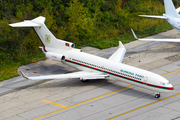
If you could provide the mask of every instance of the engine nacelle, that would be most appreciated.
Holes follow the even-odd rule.
[[[75,47],[75,44],[70,42],[66,42],[65,40],[65,46],[73,48]]]
[[[50,52],[46,52],[45,56],[49,59],[56,61],[64,61],[65,60],[65,56],[57,53]]]
[[[58,40],[60,44],[59,43],[60,47],[59,45],[60,48],[63,47],[66,49],[73,48],[75,47],[75,44],[70,42],[58,39],[56,40]]]

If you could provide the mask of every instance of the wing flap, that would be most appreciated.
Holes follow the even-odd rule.
[[[124,56],[126,52],[126,50],[124,46],[120,40],[119,42],[119,46],[118,50],[109,57],[109,60],[116,61],[114,62],[122,63]]]
[[[108,76],[110,75],[97,73],[85,72],[86,71],[72,73],[66,74],[52,75],[39,76],[31,77],[27,77],[21,70],[20,73],[24,78],[31,80],[39,80],[48,79],[46,80],[54,79],[69,78],[81,78],[79,79],[90,78],[88,79],[93,78],[91,79],[96,78],[96,79],[100,78],[102,79],[103,78],[110,77]]]

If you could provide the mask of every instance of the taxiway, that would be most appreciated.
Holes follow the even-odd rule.
[[[154,72],[167,78],[172,84],[175,87],[176,91],[171,93],[162,93],[160,99],[154,98],[154,92],[118,81],[108,80],[91,80],[87,83],[83,83],[78,79],[65,79],[46,81],[34,82],[26,80],[20,76],[0,83],[0,119],[3,120],[54,120],[90,120],[94,119],[103,120],[117,120],[121,119],[134,120],[157,120],[175,120],[180,119],[180,79],[179,81],[180,73],[180,43],[134,41],[125,45],[127,51],[126,56],[123,61],[124,63]],[[23,66],[21,66],[17,71],[22,71],[29,76],[51,74],[58,74],[76,71],[76,69],[69,67],[58,62],[55,62],[48,60],[35,63]],[[83,51],[107,58],[117,49],[117,47],[101,50],[90,47],[84,47]],[[151,37],[161,37],[159,38],[173,37],[180,38],[180,36],[178,32],[174,30],[170,30]]]

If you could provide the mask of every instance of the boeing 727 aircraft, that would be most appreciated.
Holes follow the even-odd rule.
[[[161,76],[152,72],[141,69],[131,66],[122,63],[126,50],[121,42],[119,40],[119,46],[118,50],[107,59],[96,56],[82,52],[80,49],[74,49],[75,45],[74,44],[70,42],[57,39],[48,29],[44,23],[45,21],[45,17],[40,16],[32,20],[26,20],[22,22],[11,24],[10,25],[10,26],[15,27],[33,27],[43,45],[41,48],[47,58],[52,59],[50,60],[60,61],[72,67],[76,68],[81,71],[67,74],[53,75],[40,76],[32,77],[27,77],[21,70],[20,72],[23,77],[29,80],[55,79],[66,78],[79,78],[80,80],[97,79],[107,79],[105,78],[111,79],[118,80],[141,87],[151,90],[156,92],[155,97],[158,98],[160,97],[160,93],[165,92],[171,92],[175,91],[174,87],[172,86],[168,80]]]
[[[178,31],[180,32],[180,15],[178,14],[180,11],[180,7],[176,9],[175,8],[174,4],[173,4],[172,0],[164,0],[165,10],[166,14],[163,14],[163,16],[145,15],[138,15],[144,17],[159,18],[164,19],[174,28]],[[147,41],[163,41],[176,42],[180,42],[180,39],[140,39],[138,40]]]

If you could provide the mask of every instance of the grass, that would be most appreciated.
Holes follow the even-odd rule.
[[[121,41],[123,44],[128,43],[132,41],[136,40],[133,36],[132,32],[131,31],[130,29],[127,33],[120,36],[119,36],[108,38],[97,40],[93,40],[95,41],[88,43],[86,43],[82,46],[90,46],[95,47],[100,49],[104,49],[117,46],[119,45],[119,41]],[[166,22],[163,23],[159,25],[155,26],[142,30],[135,31],[136,34],[138,38],[141,38],[146,37],[152,35],[158,34],[158,33],[166,31],[172,29],[171,25],[170,25]]]
[[[9,64],[2,65],[0,71],[0,81],[1,81],[12,78],[13,77],[19,76],[18,72],[17,71],[18,67],[19,67],[25,64],[34,63],[41,60],[45,60],[45,57],[41,54],[38,56],[29,56],[28,58],[24,59],[23,59],[19,62],[13,62]],[[125,34],[120,36],[118,36],[112,37],[98,40],[94,40],[93,42],[82,44],[84,45],[79,45],[78,48],[86,46],[90,46],[102,49],[110,48],[111,47],[118,46],[120,40],[123,44],[128,43],[135,40],[135,39],[132,34],[130,30]],[[172,29],[172,27],[166,22],[165,22],[161,24],[153,27],[148,28],[144,30],[135,31],[137,36],[140,38],[146,37],[152,35],[165,31]]]
[[[19,63],[11,63],[13,64],[4,65],[2,70],[0,70],[0,81],[1,81],[12,78],[13,77],[19,76],[17,70],[20,65]]]
[[[19,61],[15,61],[7,64],[3,64],[1,67],[0,72],[0,81],[1,81],[12,78],[20,75],[18,74],[17,70],[18,68],[23,65],[31,63],[34,63],[41,60],[45,60],[45,57],[41,54],[38,56],[31,56],[26,59],[22,59],[22,60],[18,62]]]

